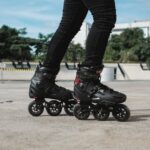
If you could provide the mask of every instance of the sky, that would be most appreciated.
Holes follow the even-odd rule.
[[[26,27],[28,32],[27,36],[28,36],[36,38],[40,32],[41,33],[46,34],[55,32],[59,24],[59,22],[61,18],[64,0],[0,0],[0,26],[4,25],[4,24],[18,29]],[[132,22],[136,20],[150,20],[150,0],[116,0],[117,18],[117,23],[119,23]],[[90,13],[89,12],[85,20],[86,21],[92,23],[93,19]]]

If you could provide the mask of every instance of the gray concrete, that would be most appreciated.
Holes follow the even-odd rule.
[[[73,117],[66,116],[64,112],[58,117],[52,117],[47,115],[46,112],[41,116],[36,118],[29,115],[27,110],[28,104],[32,100],[28,98],[28,90],[29,82],[6,82],[0,85],[0,150],[85,150],[129,150],[148,150],[150,146],[150,81],[118,81],[114,82],[108,82],[107,85],[111,86],[111,87],[126,93],[128,96],[128,100],[126,103],[131,110],[132,116],[128,122],[119,122],[115,120],[111,117],[108,121],[95,121],[91,115],[90,120],[84,121],[80,121]],[[60,82],[59,84],[72,89],[74,83],[70,82]]]

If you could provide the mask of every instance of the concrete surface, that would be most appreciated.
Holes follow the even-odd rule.
[[[119,122],[110,117],[108,121],[95,121],[91,115],[90,120],[84,121],[80,121],[73,117],[66,116],[64,112],[59,116],[55,117],[48,116],[46,112],[40,117],[32,117],[28,112],[27,107],[31,100],[28,97],[28,90],[29,82],[6,82],[2,84],[0,82],[0,150],[85,150],[148,150],[150,147],[150,81],[117,81],[105,83],[115,89],[125,93],[128,95],[128,100],[126,104],[131,110],[131,119],[127,122]],[[72,89],[74,83],[70,82],[59,82],[58,84],[66,87]]]

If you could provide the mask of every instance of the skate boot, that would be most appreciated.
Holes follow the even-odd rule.
[[[34,98],[35,100],[29,104],[29,105],[28,109],[30,114],[34,116],[38,116],[42,114],[45,107],[49,115],[56,116],[60,114],[63,106],[67,114],[72,115],[73,113],[73,107],[75,103],[75,100],[73,100],[72,93],[73,92],[69,90],[59,86],[55,84],[56,73],[57,74],[59,70],[59,68],[54,69],[52,70],[48,68],[41,65],[38,65],[36,69],[35,73],[31,80],[31,82],[29,90],[29,94],[30,98]],[[52,99],[54,99],[48,102],[45,99],[45,98]]]
[[[90,114],[91,111],[97,120],[107,120],[109,116],[110,112],[112,112],[112,115],[119,121],[127,121],[130,116],[130,112],[126,105],[120,104],[126,101],[126,95],[122,93],[116,91],[101,83],[100,78],[100,74],[102,71],[103,67],[100,66],[88,67],[80,65],[78,68],[76,78],[74,82],[74,97],[78,102],[77,106],[75,104],[74,113],[75,117],[79,119],[84,120],[88,118]]]

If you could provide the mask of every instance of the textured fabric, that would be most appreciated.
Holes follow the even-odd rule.
[[[115,4],[114,0],[65,0],[64,3],[62,18],[58,28],[54,35],[49,43],[49,46],[46,58],[44,62],[44,66],[54,68],[59,66],[61,61],[63,58],[67,49],[69,44],[78,31],[79,31],[83,21],[85,18],[88,11],[88,9],[91,13],[93,17],[93,22],[92,27],[88,36],[86,43],[86,54],[85,61],[82,63],[85,65],[102,65],[102,62],[106,47],[110,33],[116,21],[116,15]]]

